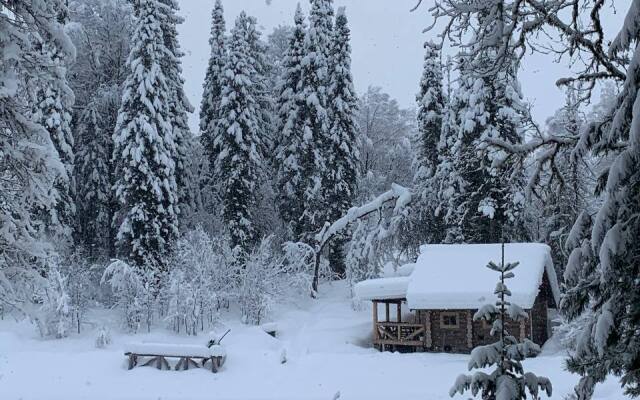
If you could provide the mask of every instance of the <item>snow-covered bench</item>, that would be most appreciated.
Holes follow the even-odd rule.
[[[171,368],[166,358],[179,358],[174,370],[186,370],[190,367],[200,368],[205,366],[207,362],[211,362],[211,372],[217,372],[223,364],[226,358],[226,353],[224,349],[221,345],[212,345],[211,347],[196,345],[155,343],[132,343],[125,347],[125,355],[129,358],[128,370],[138,365],[138,358],[150,358],[142,366],[154,365],[159,369],[171,369]]]

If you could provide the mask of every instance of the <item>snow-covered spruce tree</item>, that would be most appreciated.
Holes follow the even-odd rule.
[[[637,330],[640,317],[640,296],[637,258],[640,253],[640,244],[637,239],[640,232],[638,217],[640,210],[640,108],[640,44],[637,39],[640,29],[640,2],[633,0],[623,26],[611,45],[608,55],[615,57],[630,51],[630,58],[625,79],[615,106],[606,121],[594,123],[584,132],[576,150],[582,150],[580,144],[587,144],[597,154],[612,154],[613,163],[602,175],[603,201],[595,216],[592,227],[587,223],[588,219],[583,215],[575,224],[566,243],[574,245],[565,272],[565,278],[568,291],[561,303],[561,310],[572,320],[579,317],[587,308],[591,311],[578,342],[578,347],[567,363],[569,370],[582,376],[575,393],[579,399],[590,399],[595,383],[604,381],[609,372],[619,376],[628,396],[640,397],[640,343]]]
[[[50,38],[39,38],[35,36],[31,38],[33,47],[43,53],[44,57],[52,61],[48,68],[52,68],[61,79],[52,81],[45,74],[45,79],[40,83],[36,96],[38,103],[34,111],[34,118],[38,119],[40,124],[48,131],[59,158],[65,169],[66,174],[56,179],[55,184],[59,196],[53,213],[43,216],[49,233],[58,240],[62,240],[62,246],[71,245],[72,239],[73,220],[75,216],[75,211],[73,174],[74,162],[74,140],[71,128],[71,108],[74,102],[74,96],[65,81],[67,66],[75,57],[75,50],[71,55],[56,42]],[[65,24],[68,20],[68,11],[66,2],[54,1],[42,6],[49,6],[60,24]],[[58,82],[65,82],[63,86]]]
[[[213,171],[217,155],[214,151],[214,145],[218,115],[222,98],[222,89],[221,80],[224,73],[227,54],[225,31],[226,27],[224,17],[224,12],[221,0],[216,0],[215,5],[212,11],[211,22],[211,31],[209,40],[210,50],[210,56],[203,86],[203,94],[200,109],[200,140],[209,164],[209,172]],[[215,190],[211,177],[205,177],[204,190]],[[206,206],[210,206],[209,202],[205,200]]]
[[[460,55],[465,66],[461,71],[456,95],[458,99],[458,137],[453,149],[453,167],[463,180],[464,192],[454,194],[453,205],[460,219],[452,224],[460,226],[463,240],[479,243],[495,243],[501,239],[503,228],[506,238],[516,240],[522,237],[520,220],[524,199],[524,171],[521,165],[508,156],[506,151],[489,145],[488,140],[500,140],[506,143],[517,144],[522,143],[525,112],[516,73],[518,64],[512,58],[495,73],[487,73],[495,64],[497,49],[489,47],[479,52]]]
[[[305,18],[299,3],[294,16],[295,25],[283,63],[283,75],[279,84],[277,134],[274,164],[277,186],[281,188],[279,192],[278,205],[280,216],[290,226],[292,233],[299,232],[298,226],[303,210],[303,176],[301,152],[303,140],[301,118],[299,114],[300,98],[300,85],[302,78],[302,63],[305,53],[304,47],[306,32]]]
[[[43,238],[42,226],[37,221],[44,214],[55,216],[55,207],[60,197],[54,182],[68,178],[64,167],[49,132],[34,113],[40,100],[32,96],[44,87],[57,88],[61,94],[70,93],[64,71],[58,62],[51,59],[51,53],[40,51],[34,43],[58,50],[62,59],[71,59],[76,51],[58,19],[59,11],[65,3],[57,0],[9,1],[1,0],[0,6],[0,58],[0,122],[0,195],[0,306],[6,311],[35,315],[34,291],[47,285],[41,274],[45,270],[44,261],[48,258],[51,248]]]
[[[77,186],[76,191],[77,216],[76,229],[76,243],[84,247],[89,257],[108,256],[108,249],[112,240],[110,226],[112,217],[111,206],[112,197],[111,192],[111,179],[112,172],[109,163],[112,151],[111,132],[105,132],[103,121],[94,104],[89,104],[80,117],[77,130],[78,134],[78,151],[76,159],[75,173]]]
[[[257,74],[256,60],[250,41],[250,32],[255,31],[255,20],[242,12],[236,20],[229,42],[229,52],[225,66],[225,73],[222,78],[222,97],[216,129],[213,152],[218,155],[215,161],[213,175],[220,186],[223,205],[223,218],[228,228],[232,247],[240,249],[241,253],[248,254],[257,241],[257,234],[254,224],[254,207],[256,203],[256,191],[264,162],[264,142],[261,136],[262,131],[259,125],[261,110],[254,84]]]
[[[416,189],[416,201],[412,204],[411,229],[413,233],[415,247],[425,243],[440,243],[444,238],[444,222],[440,214],[436,215],[437,199],[438,192],[435,179],[436,171],[440,162],[439,144],[443,126],[443,119],[445,111],[445,98],[443,90],[443,70],[439,47],[432,42],[427,42],[424,47],[425,51],[423,72],[416,101],[418,106],[418,134],[415,140],[417,148],[416,173],[414,177],[414,185]]]
[[[302,178],[300,183],[300,189],[293,191],[302,193],[301,215],[295,218],[294,235],[297,239],[312,240],[313,235],[319,231],[327,219],[328,204],[322,197],[322,182],[328,172],[329,132],[330,127],[327,109],[328,69],[333,14],[331,0],[311,0],[311,8],[309,18],[309,29],[305,37],[304,54],[296,120],[291,122],[302,134],[302,141],[298,151]]]
[[[260,32],[257,28],[258,24],[256,17],[249,16],[251,22],[248,27],[247,39],[250,49],[250,60],[255,70],[255,74],[252,76],[253,90],[259,106],[258,125],[263,142],[268,150],[273,148],[273,139],[275,128],[276,119],[274,115],[276,106],[273,97],[273,89],[268,86],[269,82],[267,77],[270,75],[271,67],[267,58],[267,45],[262,41]],[[267,171],[265,175],[271,175]]]
[[[162,63],[163,70],[170,93],[168,108],[169,113],[167,119],[172,128],[176,152],[174,156],[175,164],[175,177],[178,193],[178,201],[180,217],[180,222],[184,224],[190,221],[190,217],[195,211],[196,178],[193,174],[192,162],[194,139],[188,124],[188,114],[193,112],[194,108],[187,98],[184,89],[184,80],[182,73],[181,57],[184,56],[178,40],[177,25],[183,23],[184,19],[177,15],[179,8],[177,0],[158,0],[162,17],[161,27],[164,39],[164,45],[167,52]]]
[[[437,147],[438,153],[438,163],[432,180],[435,187],[436,201],[435,217],[441,219],[444,225],[444,235],[443,242],[448,243],[455,243],[464,241],[459,221],[461,220],[458,209],[455,205],[456,199],[464,193],[465,183],[459,172],[455,167],[458,134],[459,130],[458,114],[460,110],[460,100],[458,96],[458,92],[453,90],[450,74],[452,67],[452,63],[450,59],[447,65],[447,100],[444,106],[441,131]],[[460,79],[464,79],[464,71],[460,69]]]
[[[357,134],[358,130],[356,118],[357,102],[351,71],[351,61],[350,32],[344,8],[340,8],[337,14],[333,32],[329,66],[328,109],[330,120],[328,143],[330,148],[328,155],[328,169],[322,183],[323,187],[323,197],[328,208],[327,213],[328,221],[333,222],[345,214],[352,206],[356,194],[357,172],[359,157],[357,142]],[[344,246],[348,239],[342,234],[340,238],[335,238],[329,246],[328,258],[332,269],[338,276],[344,277],[346,270],[344,258]]]
[[[472,350],[468,366],[469,370],[491,367],[496,368],[489,373],[478,371],[471,375],[460,375],[449,393],[452,398],[456,393],[462,394],[469,389],[474,397],[479,393],[485,400],[527,400],[527,390],[533,399],[538,399],[541,388],[550,397],[552,393],[552,385],[548,378],[537,376],[529,371],[525,373],[521,362],[527,358],[536,356],[540,351],[540,347],[528,339],[521,341],[507,331],[507,318],[517,322],[528,317],[527,313],[518,305],[511,303],[508,299],[511,294],[506,284],[507,280],[514,277],[513,269],[517,267],[518,263],[504,263],[504,248],[500,265],[490,261],[486,267],[499,273],[500,277],[495,290],[497,297],[495,305],[490,303],[483,306],[474,314],[473,320],[484,320],[493,325],[490,334],[498,339],[495,343],[476,347]]]
[[[114,222],[119,226],[117,238],[121,256],[130,260],[136,267],[159,272],[166,269],[171,245],[178,232],[178,215],[177,208],[178,196],[175,178],[175,162],[173,158],[176,152],[169,116],[169,104],[172,92],[162,68],[162,63],[166,53],[161,25],[162,15],[157,0],[139,0],[138,25],[132,40],[132,46],[127,63],[129,68],[114,137],[114,150],[113,159],[117,166],[115,190],[121,209]]]

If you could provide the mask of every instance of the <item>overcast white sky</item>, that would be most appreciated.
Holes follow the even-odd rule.
[[[357,91],[362,94],[369,85],[380,86],[405,107],[413,107],[422,67],[422,44],[435,35],[435,32],[423,33],[423,29],[431,23],[428,7],[432,0],[425,0],[423,5],[415,12],[409,12],[417,0],[334,0],[335,7],[346,6],[352,34],[352,70]],[[192,103],[198,108],[202,92],[202,85],[209,55],[208,41],[210,26],[210,14],[214,0],[179,0],[186,21],[180,28],[181,42],[186,55],[183,61],[186,81],[186,90]],[[550,56],[536,55],[526,58],[520,77],[525,98],[534,105],[534,117],[541,123],[564,103],[564,94],[553,83],[568,72],[568,66],[556,64]],[[238,14],[243,10],[257,18],[265,34],[280,24],[292,24],[293,14],[298,0],[272,0],[270,5],[264,0],[223,0],[227,29],[231,27]],[[626,8],[625,1],[618,1],[618,13],[609,17],[609,25],[614,27],[621,25]],[[192,127],[196,130],[198,118],[196,114],[192,118]],[[301,2],[305,13],[308,9],[308,1]]]

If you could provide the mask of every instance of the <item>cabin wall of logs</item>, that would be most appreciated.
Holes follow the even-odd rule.
[[[373,300],[373,345],[380,350],[468,353],[476,346],[495,342],[496,338],[490,335],[491,324],[483,321],[473,321],[473,316],[477,310],[472,309],[458,310],[408,310],[404,299],[395,299],[391,300]],[[528,338],[541,345],[547,340],[547,310],[544,296],[539,296],[533,308],[527,311],[529,318],[523,322],[507,321],[506,325],[509,332],[520,339]]]

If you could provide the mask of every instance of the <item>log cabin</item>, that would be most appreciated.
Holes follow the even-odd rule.
[[[380,350],[468,353],[476,346],[495,342],[496,338],[490,335],[490,324],[484,321],[474,321],[473,317],[478,308],[487,303],[496,303],[494,291],[499,275],[485,267],[490,261],[501,263],[501,244],[455,244],[451,245],[422,245],[416,263],[399,267],[396,276],[368,280],[358,283],[355,288],[355,294],[361,300],[372,302],[373,330],[373,345]],[[529,243],[512,243],[505,245],[505,262],[519,262],[519,266],[514,270],[515,277],[505,281],[512,293],[510,301],[522,307],[529,316],[527,320],[519,322],[508,321],[506,325],[509,332],[520,339],[527,338],[542,346],[550,336],[552,319],[555,315],[560,293],[549,247],[543,244]]]

